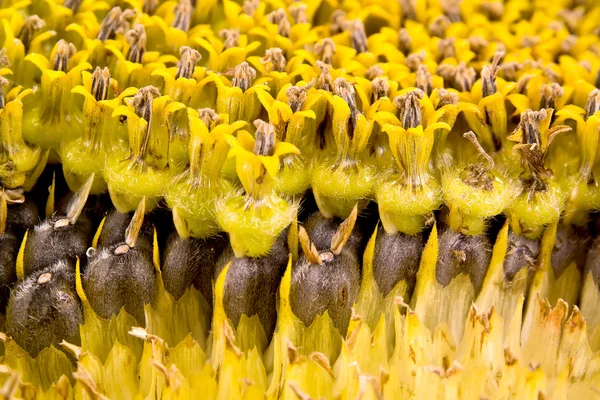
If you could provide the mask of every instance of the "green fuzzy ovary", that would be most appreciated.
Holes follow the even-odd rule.
[[[290,204],[285,200],[275,196],[271,196],[262,200],[260,204],[254,204],[247,207],[246,197],[237,196],[222,201],[217,204],[217,219],[220,225],[230,236],[230,241],[236,256],[258,257],[267,254],[278,236],[291,222],[297,213],[298,205]]]
[[[517,216],[525,234],[534,237],[539,235],[545,226],[558,220],[561,213],[566,195],[560,186],[555,182],[549,182],[546,191],[535,193],[530,201],[528,202],[529,192],[525,191],[515,200],[511,207],[511,212]]]
[[[311,175],[310,170],[304,163],[296,162],[288,166],[284,163],[283,167],[280,170],[275,180],[275,189],[277,193],[288,196],[302,195],[310,186],[310,181]]]
[[[60,154],[65,178],[71,191],[77,191],[85,182],[92,173],[96,173],[90,193],[97,194],[106,192],[107,186],[102,175],[104,164],[104,156],[102,153],[98,154],[89,153],[87,146],[84,145],[82,139],[78,139],[73,141],[65,143],[61,146],[61,150]]]

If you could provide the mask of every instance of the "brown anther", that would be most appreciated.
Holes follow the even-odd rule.
[[[541,88],[541,98],[540,107],[541,109],[546,108],[550,108],[554,109],[556,104],[556,99],[564,96],[564,89],[557,83],[553,83],[549,84],[543,84]]]
[[[458,93],[454,92],[443,88],[438,90],[437,95],[439,102],[436,109],[439,109],[447,105],[457,105],[458,103]]]
[[[448,18],[451,22],[457,22],[461,21],[461,16],[460,5],[463,0],[440,0],[440,4],[442,9],[444,13]]]
[[[407,56],[405,61],[407,66],[409,67],[411,71],[416,71],[420,65],[424,62],[426,58],[426,54],[424,50],[419,52],[410,54]]]
[[[209,130],[211,129],[219,122],[220,118],[216,111],[211,108],[200,108],[202,109],[198,109],[199,119],[202,120]]]
[[[493,20],[498,20],[502,17],[504,10],[504,4],[500,1],[485,1],[480,4],[480,10],[487,15],[488,19]]]
[[[174,13],[175,17],[173,23],[173,27],[180,30],[184,32],[188,31],[191,23],[191,19],[193,11],[193,7],[190,0],[179,0],[179,2],[174,8]]]
[[[255,145],[253,150],[254,154],[262,156],[271,156],[274,154],[275,146],[275,130],[273,125],[260,119],[253,121],[256,128]]]
[[[447,64],[443,64],[438,67],[437,72],[444,80],[448,86],[451,86],[460,91],[470,91],[473,84],[474,84],[476,77],[476,73],[473,67],[468,68],[464,62],[461,62],[457,67]]]
[[[416,20],[416,0],[397,0],[399,1],[402,14],[404,20]]]
[[[356,19],[358,20],[348,20],[344,22],[344,27],[349,33],[352,46],[358,53],[362,53],[367,52],[368,48],[367,38],[363,21]]]
[[[472,51],[477,54],[481,54],[486,49],[489,44],[487,40],[480,36],[472,36],[468,38],[469,43],[469,46]]]
[[[119,7],[113,7],[108,13],[102,22],[97,37],[102,43],[106,40],[115,38],[116,34],[124,34],[130,30],[130,25],[128,20],[134,17],[137,11],[133,9],[127,9],[123,10]]]
[[[489,191],[493,190],[493,185],[494,177],[490,172],[494,169],[495,163],[491,156],[485,151],[479,142],[474,132],[471,131],[464,133],[463,137],[467,138],[475,146],[477,150],[487,161],[487,166],[482,163],[472,164],[463,170],[461,177],[464,183],[470,186]]]
[[[384,72],[382,68],[378,65],[374,65],[367,69],[367,70],[365,74],[365,78],[369,80],[373,80],[378,77],[384,76]]]
[[[576,32],[578,26],[580,22],[585,16],[585,10],[582,6],[574,9],[563,9],[558,12],[557,16],[563,20],[570,32]]]
[[[540,38],[537,36],[524,36],[521,42],[521,45],[524,47],[532,47],[540,43]]]
[[[346,12],[341,9],[337,9],[333,11],[331,18],[331,24],[330,31],[332,35],[334,35],[343,32],[344,28],[344,27]]]
[[[450,26],[451,22],[448,17],[444,15],[440,15],[433,21],[431,23],[428,28],[430,33],[434,36],[440,37],[444,37],[446,29]]]
[[[331,91],[333,87],[333,83],[330,71],[331,66],[327,63],[321,61],[317,61],[316,64],[320,71],[319,77],[317,78],[317,82],[316,84],[318,89],[321,89],[327,91]]]
[[[454,57],[455,55],[455,48],[454,46],[455,42],[455,38],[453,37],[449,37],[451,38],[447,38],[441,39],[438,43],[438,50],[440,53],[442,57],[442,59]]]
[[[46,22],[36,15],[32,15],[26,18],[20,31],[18,35],[18,39],[22,42],[26,53],[29,51],[29,47],[35,33],[41,29],[46,26]]]
[[[430,73],[425,65],[421,64],[418,68],[416,72],[416,87],[420,89],[424,92],[429,95],[432,90],[432,77]]]
[[[328,38],[324,38],[321,42],[314,45],[314,52],[320,59],[324,63],[331,65],[332,63],[332,57],[336,50],[336,46],[332,39]]]
[[[219,36],[224,39],[223,48],[223,50],[226,50],[230,48],[237,47],[238,45],[239,35],[239,31],[232,29],[224,29],[219,32]]]
[[[399,49],[403,54],[407,54],[411,51],[412,47],[412,40],[407,29],[405,28],[401,28],[398,32],[398,41]]]
[[[500,71],[502,71],[504,78],[509,81],[517,81],[518,77],[518,72],[523,69],[523,65],[521,63],[514,61],[510,62],[507,62],[503,63],[500,67]]]
[[[242,9],[243,13],[249,16],[253,16],[253,15],[256,10],[260,5],[260,0],[245,0],[243,4]]]
[[[377,101],[381,98],[389,96],[390,86],[387,79],[384,77],[377,77],[372,81],[371,86],[373,97],[373,101]]]
[[[333,84],[333,93],[338,96],[342,98],[348,105],[351,113],[349,134],[351,138],[354,132],[354,128],[356,127],[356,122],[359,111],[357,107],[355,96],[355,90],[353,85],[349,83],[346,79],[340,77],[335,80]]]
[[[4,108],[6,104],[6,99],[4,87],[8,85],[8,83],[9,83],[7,79],[1,76],[0,77],[0,109],[4,109]]]
[[[578,39],[576,35],[570,35],[562,41],[560,47],[560,52],[563,54],[569,54],[577,42]]]
[[[52,70],[59,71],[68,72],[68,62],[70,58],[76,53],[76,47],[71,43],[69,43],[63,39],[60,39],[56,45],[53,59]]]
[[[201,54],[196,50],[187,46],[182,46],[179,51],[180,51],[180,59],[178,65],[178,69],[176,75],[176,79],[179,79],[181,77],[190,79],[193,75],[195,67],[197,63],[201,58]]]
[[[399,96],[394,99],[394,103],[399,111],[399,118],[404,129],[414,128],[422,124],[422,118],[420,101],[425,95],[421,89],[415,89]]]
[[[286,12],[283,8],[279,8],[268,15],[268,20],[270,23],[278,25],[278,34],[284,37],[289,37],[290,33],[291,25],[288,19]]]
[[[499,67],[500,63],[505,55],[504,52],[496,52],[491,65],[485,65],[482,69],[481,73],[482,81],[482,96],[485,97],[495,94],[497,91],[496,81],[496,77]]]
[[[286,95],[288,98],[288,104],[293,112],[300,111],[306,99],[306,94],[308,90],[314,86],[314,80],[303,86],[290,86],[286,91]]]
[[[66,0],[63,2],[63,6],[71,10],[73,14],[76,14],[78,12],[82,2],[82,0]]]
[[[106,67],[102,69],[100,67],[96,67],[91,77],[92,77],[91,93],[97,101],[100,101],[108,99],[108,94],[110,83],[111,76],[108,68]]]
[[[295,3],[288,8],[290,14],[294,19],[296,24],[304,24],[309,22],[308,17],[306,13],[307,6],[305,4],[301,3]]]
[[[600,111],[600,89],[595,89],[590,92],[586,106],[586,118],[590,117],[599,111]]]
[[[159,90],[153,86],[146,86],[139,89],[135,96],[131,99],[130,103],[134,108],[135,112],[138,117],[143,118],[147,123],[146,133],[143,139],[138,157],[141,159],[146,153],[150,136],[152,121],[152,106],[154,98],[160,96]]]
[[[10,67],[10,61],[6,53],[7,52],[6,48],[2,48],[1,50],[0,48],[0,66],[3,67]]]
[[[261,60],[262,64],[271,64],[272,68],[271,69],[278,72],[284,72],[287,62],[286,58],[283,52],[280,48],[271,48],[266,50],[265,55]]]
[[[148,15],[153,15],[156,10],[158,6],[158,0],[144,0],[142,8],[142,12]]]
[[[243,62],[234,68],[234,75],[232,81],[232,86],[240,88],[244,92],[250,88],[252,80],[256,77],[256,70],[250,66],[247,62]]]
[[[136,24],[132,30],[127,31],[125,38],[130,46],[126,57],[128,61],[135,63],[142,63],[143,58],[146,50],[146,34],[144,26],[140,24]]]

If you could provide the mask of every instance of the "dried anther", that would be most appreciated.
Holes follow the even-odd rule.
[[[348,105],[351,113],[349,134],[352,135],[356,126],[356,122],[358,115],[360,112],[357,107],[355,96],[355,90],[352,84],[348,82],[343,78],[338,78],[334,81],[333,88],[334,94],[335,94],[342,98]]]
[[[158,0],[144,0],[144,1],[142,9],[143,13],[147,14],[148,15],[153,15],[158,5]]]
[[[448,18],[452,22],[457,22],[461,21],[461,16],[460,5],[463,0],[441,0],[440,4],[444,13]]]
[[[343,32],[344,28],[344,24],[346,21],[345,17],[346,15],[345,11],[344,11],[340,9],[337,9],[333,11],[331,18],[331,24],[330,31],[332,35],[334,35]]]
[[[260,0],[245,0],[243,4],[242,9],[243,13],[249,16],[253,16],[253,15],[256,10],[260,5]]]
[[[27,54],[31,41],[35,33],[41,29],[46,26],[46,22],[36,15],[32,15],[27,17],[18,35],[19,40],[21,41]]]
[[[406,58],[406,64],[411,70],[412,71],[416,71],[420,65],[424,62],[427,56],[425,52],[426,51],[419,51],[421,52],[409,54]]]
[[[363,22],[360,20],[352,20],[350,21],[345,21],[344,24],[345,29],[349,31],[352,47],[359,53],[363,53],[367,51],[368,47],[367,38]]]
[[[480,4],[480,10],[486,14],[490,20],[498,20],[502,17],[504,10],[504,6],[502,2],[498,1],[485,1]]]
[[[200,108],[202,109],[198,109],[199,119],[202,120],[209,130],[213,128],[219,121],[220,118],[218,114],[211,108]]]
[[[324,38],[321,42],[314,45],[314,52],[322,62],[331,65],[332,63],[332,57],[336,50],[335,44],[333,40],[329,38]]]
[[[420,65],[417,70],[416,75],[416,87],[420,89],[427,94],[430,94],[432,90],[432,77],[430,73],[425,65]]]
[[[255,128],[257,128],[255,145],[253,150],[254,154],[261,156],[271,156],[274,154],[275,146],[275,130],[272,124],[271,124],[259,119],[254,121]]]
[[[446,29],[452,24],[448,17],[444,15],[440,15],[429,25],[429,29],[430,33],[434,36],[440,37],[444,37]]]
[[[438,109],[442,108],[443,106],[450,105],[457,105],[458,103],[458,94],[455,92],[450,91],[445,89],[439,89],[437,93],[437,94],[439,101],[437,108]]]
[[[597,112],[600,111],[600,91],[599,89],[595,89],[590,92],[586,106],[586,118],[588,118],[593,115]]]
[[[128,20],[135,16],[136,12],[134,9],[127,9],[123,10],[119,7],[113,7],[108,13],[102,22],[97,37],[102,42],[108,39],[113,39],[116,34],[122,34],[130,30],[130,26]]]
[[[71,10],[73,13],[74,14],[78,12],[82,2],[82,0],[65,0],[63,4],[63,6]]]
[[[454,36],[449,38],[445,38],[440,40],[438,44],[438,49],[442,57],[442,59],[451,58],[455,56],[455,40]]]
[[[495,168],[495,163],[491,156],[485,151],[478,141],[476,136],[473,131],[468,131],[463,136],[471,141],[471,143],[475,146],[477,150],[487,161],[487,165],[482,164],[484,163],[472,164],[464,169],[461,177],[464,183],[468,184],[470,186],[476,187],[488,191],[493,190],[493,182],[494,178],[491,172]]]
[[[133,29],[128,31],[125,35],[125,38],[130,46],[126,57],[128,61],[135,63],[142,63],[143,58],[146,50],[146,34],[144,26],[140,24],[136,24]]]
[[[289,37],[290,33],[291,25],[287,17],[287,15],[284,9],[282,8],[272,12],[268,16],[268,20],[270,23],[278,25],[278,34],[284,37]]]
[[[370,80],[373,80],[384,75],[384,72],[382,68],[378,65],[374,65],[367,70],[364,77]]]
[[[496,80],[496,76],[499,69],[500,63],[504,56],[504,52],[496,52],[491,65],[487,65],[483,67],[481,72],[482,82],[482,93],[483,97],[489,96],[497,92]]]
[[[542,85],[541,92],[541,96],[540,109],[551,108],[553,109],[556,108],[556,99],[564,96],[564,89],[557,83],[552,83],[550,84],[546,84]]]
[[[412,40],[406,28],[401,28],[398,32],[398,43],[400,51],[405,54],[409,53],[412,47]]]
[[[187,46],[182,46],[180,49],[180,58],[177,71],[176,78],[177,79],[181,77],[188,78],[188,79],[192,78],[196,64],[201,59],[201,55],[198,51]]]
[[[95,71],[93,72],[92,77],[91,93],[95,98],[98,101],[106,100],[108,97],[108,92],[110,85],[110,73],[107,67],[101,69],[100,67],[96,67]]]
[[[235,67],[233,73],[232,86],[240,88],[244,92],[250,88],[252,80],[256,77],[256,70],[250,66],[247,62],[243,62]]]
[[[284,72],[287,62],[286,58],[283,52],[280,48],[271,48],[266,50],[265,55],[261,60],[262,63],[265,64],[271,63],[274,71],[280,72]]]
[[[461,62],[457,67],[447,64],[442,64],[437,69],[437,74],[442,77],[447,85],[451,86],[460,91],[470,91],[473,84],[474,84],[476,77],[476,73],[473,67],[468,68],[464,62]]]
[[[138,158],[135,162],[140,162],[147,150],[150,136],[152,121],[152,107],[154,98],[160,96],[159,90],[153,86],[147,86],[141,88],[132,99],[130,104],[134,107],[136,113],[139,117],[144,119],[147,123],[146,133],[141,144]]]
[[[330,64],[321,61],[317,61],[316,64],[320,71],[319,77],[317,79],[316,85],[318,89],[321,89],[326,91],[330,91],[333,87],[333,83],[332,78],[330,72]]]
[[[193,8],[192,4],[190,0],[180,0],[178,4],[174,8],[175,18],[173,22],[173,27],[180,30],[184,32],[188,32],[191,22],[191,17],[193,12]]]
[[[416,20],[416,0],[399,0],[401,11],[402,9],[403,19],[408,20]]]
[[[394,99],[394,103],[399,111],[399,117],[404,129],[414,128],[422,124],[422,117],[420,105],[420,99],[424,97],[424,92],[420,89],[416,89],[399,96]]]
[[[373,80],[371,84],[372,91],[373,95],[373,101],[377,101],[379,99],[384,97],[388,97],[390,88],[390,86],[386,78],[382,77],[378,77]]]
[[[6,48],[2,48],[1,50],[0,48],[0,66],[3,67],[10,67],[10,61],[6,53]]]
[[[286,95],[288,98],[288,104],[293,112],[300,111],[306,99],[306,94],[308,90],[314,86],[314,81],[311,82],[303,86],[293,86],[289,87],[286,91]]]
[[[239,32],[237,30],[231,29],[224,29],[219,32],[219,36],[224,39],[223,48],[223,50],[226,50],[230,48],[237,47],[238,45],[239,36]]]
[[[305,4],[301,3],[292,4],[289,8],[290,15],[294,18],[296,24],[301,24],[308,23],[308,17],[306,13],[307,6]]]
[[[60,39],[57,43],[52,65],[53,70],[67,72],[68,70],[68,62],[70,58],[76,53],[76,49],[74,45],[65,41],[64,39]]]

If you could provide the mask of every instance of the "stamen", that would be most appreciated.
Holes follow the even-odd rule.
[[[82,0],[66,0],[63,2],[63,6],[71,10],[73,14],[76,14],[78,12],[82,2]]]
[[[332,63],[332,57],[336,50],[336,46],[332,39],[328,38],[324,38],[321,42],[314,45],[314,52],[320,59],[324,63],[331,65]]]
[[[355,90],[353,85],[348,82],[343,78],[337,78],[334,82],[333,89],[334,87],[334,93],[339,96],[347,103],[349,107],[351,112],[350,127],[349,132],[350,138],[352,138],[356,124],[356,120],[359,112],[357,108],[355,96]]]
[[[401,28],[398,32],[398,39],[399,47],[400,51],[404,54],[407,54],[411,51],[412,47],[412,40],[406,28]]]
[[[491,21],[499,20],[502,16],[504,11],[504,6],[502,2],[498,1],[488,1],[480,3],[480,10],[484,12]]]
[[[451,38],[447,38],[441,39],[438,43],[438,49],[442,55],[442,59],[454,57],[455,55],[455,48],[454,46],[455,42],[455,38],[453,37],[449,37]]]
[[[429,25],[429,29],[430,33],[434,36],[440,37],[444,37],[446,29],[450,26],[451,22],[445,15],[440,15]]]
[[[106,67],[102,69],[99,67],[97,67],[92,75],[91,93],[95,98],[98,101],[106,100],[108,97],[108,93],[110,85],[110,73],[108,68]]]
[[[257,128],[256,135],[255,145],[253,150],[254,154],[261,156],[271,156],[274,154],[275,146],[275,130],[272,124],[271,124],[259,119],[254,121],[255,128]]]
[[[448,18],[452,22],[457,22],[461,21],[461,16],[460,5],[463,0],[440,0],[440,4],[444,13]]]
[[[317,88],[327,91],[331,91],[333,87],[333,83],[330,71],[331,65],[321,61],[317,61],[316,64],[320,71],[320,75],[317,79]]]
[[[416,74],[416,87],[420,89],[424,92],[429,95],[432,90],[432,77],[426,66],[422,64],[418,68]]]
[[[402,9],[403,19],[406,20],[416,20],[416,0],[399,0],[401,11]]]
[[[200,108],[202,109],[198,109],[199,119],[202,120],[209,130],[210,130],[216,125],[220,118],[218,114],[211,108]]]
[[[422,118],[420,101],[424,96],[424,92],[420,89],[416,89],[399,96],[394,99],[394,103],[398,109],[400,120],[404,129],[414,128],[422,124]]]
[[[449,64],[443,64],[438,67],[437,72],[449,86],[451,86],[460,91],[470,91],[476,79],[476,73],[473,67],[468,68],[464,62],[462,62],[457,66],[455,67]]]
[[[264,64],[272,63],[272,70],[279,72],[284,72],[287,62],[282,50],[279,48],[271,48],[266,50],[265,55],[260,61]]]
[[[344,28],[344,24],[346,20],[345,18],[346,14],[345,11],[344,11],[340,9],[336,9],[332,14],[330,31],[332,35],[334,35],[343,32]]]
[[[144,0],[143,6],[142,8],[142,12],[148,15],[153,15],[158,5],[158,0]]]
[[[468,166],[463,172],[464,176],[462,178],[463,182],[471,186],[480,188],[489,191],[493,190],[493,176],[489,173],[495,168],[495,163],[491,156],[485,151],[479,142],[474,132],[470,131],[462,135],[466,138],[475,146],[477,150],[487,161],[487,166],[481,163]]]
[[[178,4],[174,8],[175,18],[173,22],[173,27],[180,30],[184,32],[188,31],[190,26],[193,7],[190,0],[180,0]]]
[[[76,49],[74,45],[65,41],[64,39],[60,39],[57,44],[53,60],[53,70],[67,72],[68,70],[68,62],[70,58],[76,53]]]
[[[595,114],[596,112],[600,111],[600,89],[595,89],[590,92],[586,106],[586,118],[588,118]]]
[[[487,40],[480,36],[473,36],[468,38],[470,50],[477,54],[481,54],[486,49],[489,44]]]
[[[368,80],[373,80],[378,77],[381,77],[384,73],[383,69],[378,65],[374,65],[368,69],[365,74],[365,78],[370,79]]]
[[[420,65],[424,62],[427,56],[425,52],[426,51],[421,51],[417,53],[413,53],[407,56],[405,61],[407,66],[409,67],[411,71],[416,71]]]
[[[232,81],[232,85],[239,88],[244,92],[250,88],[252,80],[256,77],[256,70],[249,66],[248,62],[243,62],[234,68],[234,75]]]
[[[314,80],[303,86],[293,86],[289,87],[286,91],[286,95],[288,98],[288,104],[292,110],[292,112],[296,112],[300,110],[306,99],[306,94],[308,90],[314,86]]]
[[[182,46],[180,49],[180,58],[178,66],[178,70],[176,75],[176,79],[179,79],[181,77],[190,79],[193,75],[196,64],[201,59],[201,55],[198,51],[187,46]]]
[[[146,50],[146,34],[144,26],[140,24],[136,24],[133,29],[128,31],[125,36],[125,40],[126,39],[130,46],[126,57],[128,61],[135,63],[142,63],[143,58]]]
[[[242,7],[243,13],[249,16],[253,16],[253,15],[256,10],[260,5],[260,0],[245,0]]]
[[[128,20],[134,17],[137,12],[133,9],[126,9],[122,11],[120,7],[113,7],[109,12],[102,22],[97,37],[102,42],[108,39],[114,39],[117,34],[122,34],[130,30],[130,25]]]
[[[46,26],[46,22],[36,15],[32,15],[27,17],[18,35],[19,40],[21,41],[24,47],[26,54],[29,50],[30,44],[33,37],[35,33],[41,29]]]
[[[576,32],[579,24],[581,20],[585,17],[585,13],[584,8],[578,7],[574,9],[563,9],[558,12],[557,15],[559,17],[563,20],[567,27],[570,32]]]
[[[382,77],[377,77],[372,81],[371,85],[373,96],[373,101],[376,101],[384,97],[388,97],[390,88],[390,86],[386,78]]]
[[[282,7],[277,10],[272,12],[268,16],[268,20],[270,23],[278,25],[278,34],[285,37],[289,37],[291,26],[286,13]]]
[[[352,47],[359,53],[367,52],[368,48],[367,38],[363,22],[360,20],[353,20],[349,21],[345,21],[344,25],[345,29],[349,31],[350,37],[352,43]]]
[[[437,96],[439,100],[439,102],[436,109],[439,109],[447,105],[457,105],[458,101],[458,94],[455,92],[450,91],[445,89],[439,89],[437,93]]]
[[[140,149],[138,157],[140,160],[146,153],[150,136],[152,121],[152,107],[154,98],[160,96],[159,90],[153,86],[145,86],[140,89],[133,98],[130,104],[134,107],[135,112],[138,117],[143,118],[147,123],[147,128]]]
[[[482,81],[482,92],[483,98],[494,94],[497,92],[496,79],[497,72],[499,68],[499,65],[502,60],[504,56],[504,52],[496,52],[493,58],[491,66],[485,65],[482,69],[481,73]]]
[[[550,108],[554,109],[556,104],[556,99],[564,96],[564,89],[557,83],[550,84],[543,84],[541,90],[541,94],[542,94],[541,98],[540,107],[542,109],[546,108]]]
[[[292,4],[289,8],[290,15],[294,18],[296,24],[304,24],[309,22],[308,17],[306,13],[307,6],[305,4],[301,3]]]
[[[522,38],[521,45],[524,47],[533,47],[538,44],[539,44],[540,40],[541,39],[537,36],[526,36]]]
[[[226,50],[230,48],[237,47],[238,45],[239,36],[239,32],[237,30],[231,29],[224,29],[219,32],[220,37],[224,39],[223,48],[223,50]]]

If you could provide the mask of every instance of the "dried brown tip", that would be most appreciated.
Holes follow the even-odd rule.
[[[445,32],[449,26],[450,26],[451,22],[448,17],[444,15],[440,15],[433,21],[431,23],[428,28],[431,35],[439,37],[445,37]]]
[[[252,80],[256,77],[256,70],[250,66],[247,62],[243,62],[235,67],[233,73],[232,86],[240,88],[244,92],[250,88]]]
[[[111,78],[110,73],[107,67],[102,68],[98,67],[97,66],[92,75],[91,93],[97,101],[107,100],[108,96],[108,93],[110,85],[110,80]]]
[[[346,17],[346,12],[341,9],[337,9],[333,11],[331,18],[331,24],[330,31],[332,35],[334,35],[340,33],[344,30],[344,24],[346,20],[345,15]]]
[[[543,84],[541,88],[541,97],[540,108],[552,108],[552,109],[556,108],[556,99],[564,96],[564,89],[557,83],[553,83],[549,84]]]
[[[219,120],[220,118],[218,114],[211,108],[200,108],[202,109],[198,109],[199,119],[202,120],[209,130],[213,128]]]
[[[95,173],[93,173],[87,180],[83,185],[75,194],[73,198],[68,205],[66,218],[71,225],[76,223],[80,215],[83,210],[89,196],[92,185],[95,178]],[[57,226],[58,222],[54,225]]]
[[[399,96],[394,99],[394,103],[399,111],[399,115],[402,125],[405,129],[417,127],[422,124],[422,117],[420,105],[420,99],[424,97],[424,92],[420,89],[416,89]]]
[[[119,7],[113,7],[108,13],[102,22],[97,37],[102,42],[108,39],[113,39],[118,34],[124,34],[130,30],[130,25],[128,20],[134,17],[137,12],[133,9],[127,9],[123,10]]]
[[[416,1],[418,0],[399,0],[401,10],[402,10],[403,19],[406,20],[416,20]]]
[[[176,75],[176,79],[182,77],[190,79],[193,75],[194,69],[197,63],[201,59],[201,55],[198,51],[187,46],[182,46],[180,49],[180,58]]]
[[[358,53],[363,53],[368,51],[368,45],[367,38],[363,21],[356,19],[358,20],[348,20],[344,22],[344,28],[349,32],[352,46]]]
[[[330,247],[331,251],[334,255],[338,255],[342,252],[343,248],[347,242],[354,228],[358,214],[358,209],[356,203],[351,213],[348,217],[338,228],[335,234],[332,238]]]
[[[255,145],[253,150],[254,154],[262,156],[271,156],[274,154],[275,144],[275,130],[273,125],[260,119],[253,121],[256,128],[255,141]]]
[[[469,44],[470,49],[477,54],[481,54],[486,49],[489,44],[487,40],[480,36],[472,36],[468,38]]]
[[[442,57],[442,59],[451,58],[455,56],[455,38],[453,37],[449,37],[451,38],[447,38],[441,39],[438,43],[438,49]]]
[[[56,46],[52,66],[53,70],[67,72],[68,70],[68,62],[70,58],[76,53],[76,47],[72,44],[62,39],[58,41]]]
[[[192,4],[190,0],[180,0],[178,4],[174,8],[174,13],[175,17],[173,23],[173,27],[180,30],[184,32],[188,32],[191,22],[191,17],[193,12],[193,8]]]
[[[249,16],[253,16],[254,13],[259,6],[260,4],[260,0],[245,0],[243,4],[242,9],[243,13]]]
[[[278,25],[278,34],[284,37],[289,37],[290,33],[291,25],[288,19],[286,12],[283,8],[279,8],[268,15],[268,20],[270,23]]]
[[[309,359],[316,363],[321,367],[328,372],[331,377],[335,377],[328,357],[324,354],[320,352],[313,352],[309,355]]]
[[[388,97],[390,89],[390,86],[386,78],[382,77],[378,77],[373,80],[371,84],[372,93],[373,97],[373,101],[376,101],[384,97]]]
[[[280,48],[270,48],[265,51],[265,56],[261,60],[262,64],[267,64],[271,63],[272,67],[272,70],[279,72],[284,72],[287,62],[286,58],[283,52]]]
[[[369,80],[373,80],[378,77],[384,76],[384,72],[382,68],[378,65],[374,65],[367,69],[367,70],[365,74],[365,78]]]
[[[303,86],[290,86],[286,91],[286,95],[288,98],[288,104],[293,112],[300,111],[306,99],[306,94],[308,90],[314,86],[314,80]]]
[[[317,79],[317,88],[327,91],[331,91],[333,87],[333,83],[330,71],[331,65],[321,61],[317,61],[316,64],[320,71],[319,77]]]
[[[440,0],[441,9],[451,22],[457,22],[461,21],[461,16],[460,5],[463,0]]]
[[[148,15],[153,15],[155,11],[158,6],[158,0],[144,0],[142,8],[142,12]]]
[[[0,109],[4,108],[6,104],[6,100],[5,91],[4,89],[8,84],[9,83],[7,79],[1,76],[0,77]]]
[[[26,54],[29,50],[29,47],[35,33],[41,29],[46,26],[46,22],[36,15],[32,15],[26,18],[20,31],[17,38],[21,41],[24,46]]]
[[[489,191],[493,190],[493,176],[489,173],[495,168],[495,163],[491,156],[486,152],[478,141],[476,135],[472,130],[462,135],[472,143],[480,154],[485,158],[487,165],[480,163],[469,165],[463,172],[462,181],[471,186]]]
[[[336,50],[336,46],[333,40],[329,38],[324,38],[321,42],[314,45],[314,52],[323,63],[331,65],[332,63],[332,58]]]
[[[226,50],[230,48],[237,47],[238,45],[239,36],[239,32],[237,30],[233,29],[224,29],[219,32],[219,36],[224,40],[223,46],[223,50]]]
[[[306,13],[307,6],[305,4],[301,3],[297,3],[292,5],[288,8],[290,14],[294,19],[296,24],[301,24],[308,23],[308,17]]]
[[[160,96],[160,92],[156,87],[152,86],[146,86],[142,88],[141,87],[129,103],[133,106],[138,117],[142,118],[148,122],[148,128],[149,130],[152,117],[152,103],[154,98]]]
[[[310,264],[318,265],[322,265],[322,261],[319,255],[319,253],[316,247],[312,242],[309,237],[304,227],[300,225],[298,234],[298,238],[303,252]]]
[[[432,90],[432,77],[430,73],[425,65],[420,65],[416,72],[416,87],[420,89],[425,93],[429,95]]]
[[[412,47],[412,40],[406,28],[401,28],[398,32],[398,41],[399,49],[403,54],[407,54],[411,51]]]
[[[458,103],[458,94],[455,92],[445,89],[439,89],[437,93],[437,96],[439,100],[439,102],[436,109],[438,109],[447,105],[457,105]]]
[[[146,50],[146,42],[147,38],[144,26],[140,24],[136,24],[134,27],[125,34],[125,38],[130,46],[126,56],[127,60],[134,63],[142,63],[143,58]]]
[[[593,115],[597,112],[600,111],[600,91],[599,89],[595,89],[590,92],[586,106],[586,118],[588,118]]]
[[[125,242],[129,248],[135,247],[136,242],[138,238],[144,221],[144,217],[146,210],[146,199],[142,198],[135,212],[129,225],[126,230],[125,235]]]
[[[63,6],[71,10],[73,13],[74,14],[78,12],[82,2],[82,0],[66,0],[63,2]]]
[[[496,52],[491,65],[485,65],[482,69],[481,73],[482,81],[482,92],[483,98],[494,94],[497,92],[496,80],[496,76],[499,69],[500,63],[504,57],[505,53],[503,52]]]
[[[407,66],[409,67],[411,71],[416,71],[420,65],[424,62],[426,58],[426,54],[424,50],[419,52],[410,54],[407,56],[405,61]]]

